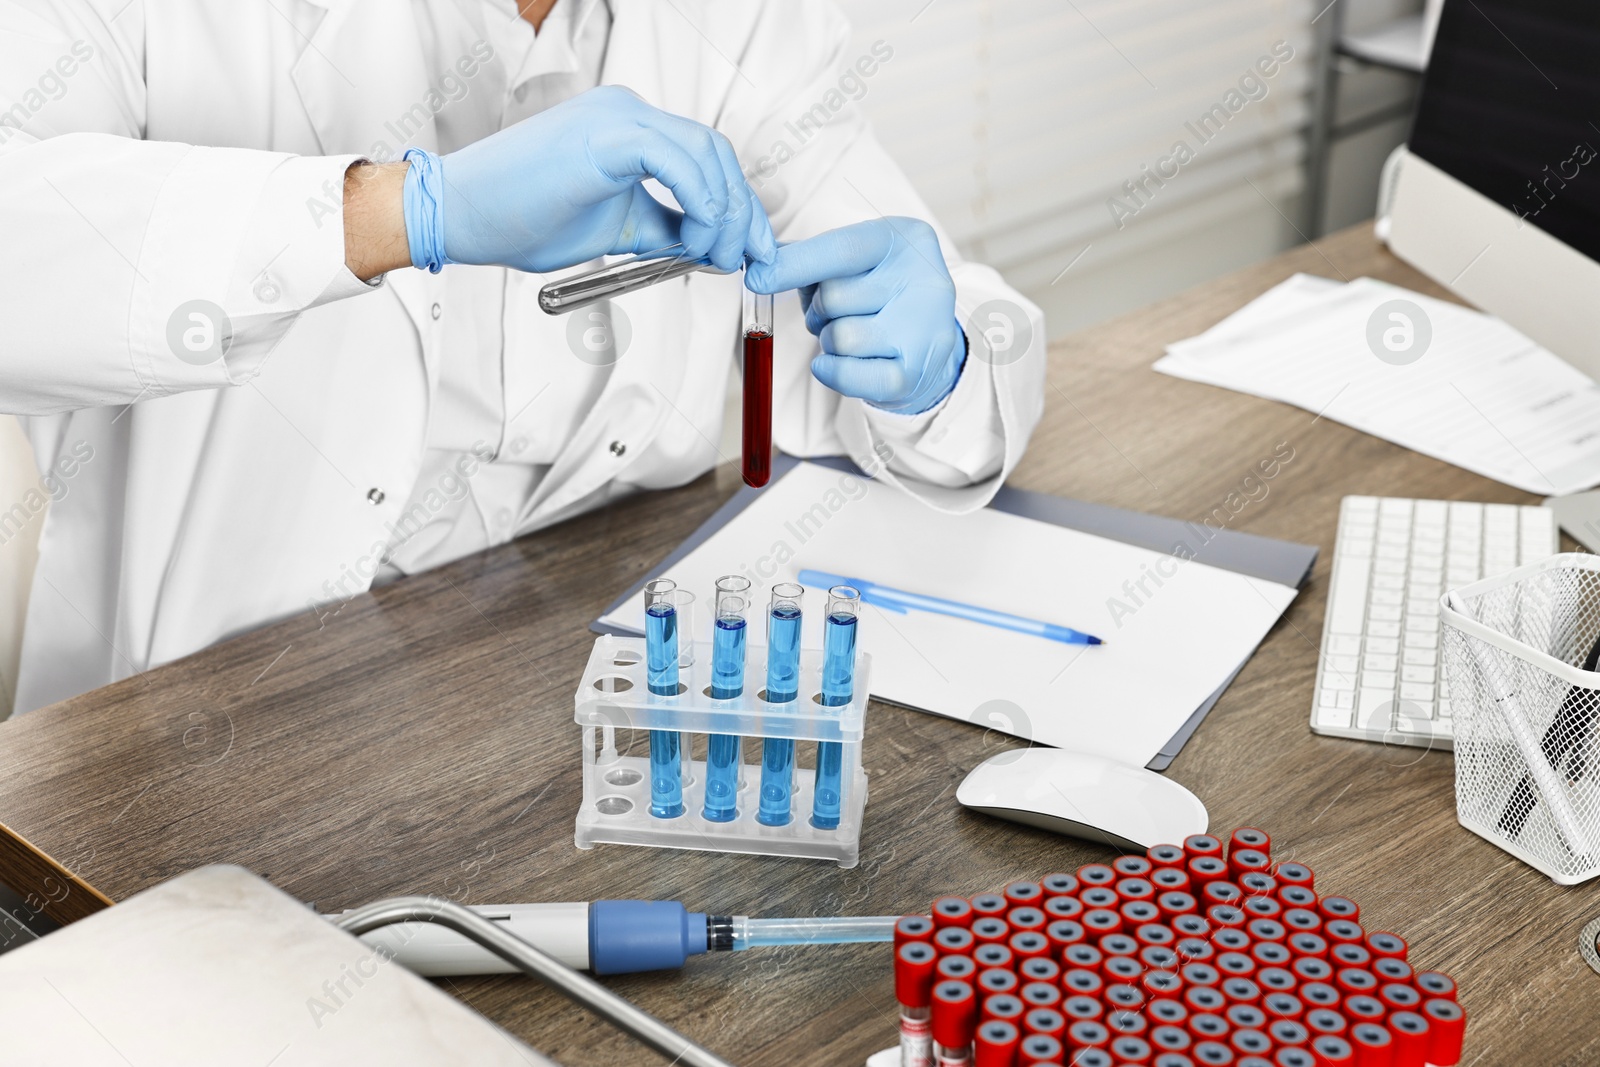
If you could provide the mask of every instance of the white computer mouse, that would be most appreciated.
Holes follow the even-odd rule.
[[[1181,844],[1187,836],[1206,833],[1209,814],[1200,800],[1182,785],[1150,770],[1063,749],[1034,747],[999,753],[971,771],[957,791],[957,800],[968,808],[997,817],[1126,849],[1142,850],[1157,844]]]

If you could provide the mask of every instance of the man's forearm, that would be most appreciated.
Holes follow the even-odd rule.
[[[408,163],[400,162],[384,164],[359,163],[349,167],[345,174],[343,215],[346,266],[358,278],[367,281],[391,270],[411,265],[403,211],[403,189]]]

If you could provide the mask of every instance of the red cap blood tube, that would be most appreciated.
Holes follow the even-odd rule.
[[[1149,999],[1153,1000],[1177,996],[1183,988],[1182,979],[1175,970],[1162,968],[1149,970],[1140,978],[1140,985]]]
[[[1068,946],[1063,952],[1061,962],[1064,970],[1082,968],[1099,973],[1103,963],[1103,954],[1093,944],[1081,943]]]
[[[1309,1043],[1311,1035],[1307,1027],[1297,1021],[1286,1019],[1277,1019],[1269,1024],[1267,1032],[1277,1046],[1302,1046]]]
[[[1234,1029],[1264,1029],[1267,1023],[1267,1018],[1264,1012],[1256,1005],[1245,1003],[1237,1003],[1229,1006],[1224,1014],[1225,1018]]]
[[[1206,963],[1192,963],[1184,966],[1181,970],[1181,975],[1186,985],[1190,987],[1209,987],[1217,985],[1221,980],[1221,976],[1216,968]]]
[[[1009,948],[1018,960],[1040,957],[1048,958],[1051,953],[1051,943],[1047,936],[1040,931],[1032,930],[1013,934],[1009,942]]]
[[[1230,1036],[1230,1044],[1240,1056],[1264,1056],[1270,1053],[1273,1047],[1271,1038],[1265,1033],[1259,1030],[1235,1030]]]
[[[1061,982],[1064,994],[1094,997],[1097,1001],[1104,986],[1104,980],[1097,970],[1085,968],[1075,968],[1064,971]]]
[[[1311,868],[1303,864],[1292,862],[1282,862],[1274,865],[1272,873],[1278,883],[1280,893],[1286,885],[1302,886],[1307,889],[1314,889],[1315,875]]]
[[[1006,916],[1006,920],[1010,925],[1013,931],[1028,930],[1043,930],[1049,920],[1044,912],[1039,907],[1029,906],[1014,907]]]
[[[1212,937],[1212,942],[1219,952],[1244,952],[1253,944],[1247,932],[1239,928],[1223,928],[1215,931]]]
[[[1466,1022],[1465,1012],[1455,1001],[1441,998],[1425,1001],[1421,1013],[1430,1023],[1430,1048],[1427,1061],[1437,1067],[1452,1067],[1460,1062]]]
[[[1050,923],[1045,929],[1045,934],[1051,945],[1054,954],[1058,960],[1067,947],[1083,942],[1086,932],[1081,923],[1068,919],[1062,919]]]
[[[1079,897],[1086,910],[1101,909],[1114,909],[1122,903],[1111,885],[1093,885],[1085,888],[1080,892]]]
[[[1160,867],[1151,872],[1149,879],[1159,892],[1178,891],[1188,892],[1191,886],[1191,879],[1185,867]]]
[[[1108,1027],[1097,1021],[1083,1020],[1071,1024],[1068,1029],[1067,1047],[1074,1052],[1084,1049],[1103,1049],[1110,1045],[1112,1036]]]
[[[984,998],[980,1015],[982,1020],[996,1019],[1013,1022],[1020,1027],[1022,1018],[1026,1011],[1026,1005],[1016,996],[1009,994],[994,994]]]
[[[1393,1012],[1386,1023],[1390,1031],[1394,1041],[1393,1067],[1427,1067],[1427,1058],[1431,1050],[1430,1026],[1426,1018],[1417,1012],[1406,1010]]]
[[[903,1064],[925,1064],[931,1061],[931,996],[934,979],[936,955],[933,947],[924,942],[908,942],[895,950],[895,989],[900,1008],[900,1036]]]
[[[1314,932],[1306,930],[1297,930],[1286,939],[1286,943],[1296,957],[1308,956],[1318,958],[1327,958],[1329,946],[1325,938]],[[1296,911],[1286,912],[1286,918],[1295,915]],[[1287,927],[1294,929],[1292,923],[1286,922]],[[1301,914],[1311,914],[1302,910],[1296,910]]]
[[[1197,1041],[1224,1039],[1231,1028],[1223,1016],[1212,1012],[1200,1012],[1190,1015],[1186,1022],[1186,1027]]]
[[[1226,880],[1228,873],[1227,863],[1218,855],[1201,854],[1195,856],[1188,861],[1187,870],[1194,887],[1201,888],[1213,881]]]
[[[1250,848],[1240,849],[1235,848],[1228,856],[1228,865],[1231,879],[1237,883],[1243,875],[1251,872],[1266,873],[1271,867],[1270,857],[1264,852]]]
[[[1004,943],[1011,935],[1011,928],[1007,920],[994,916],[985,916],[975,920],[966,931],[979,943]],[[936,944],[939,937],[947,936],[943,930],[936,937]]]
[[[1229,904],[1214,904],[1206,910],[1206,917],[1214,930],[1227,929],[1243,929],[1247,922],[1247,916],[1241,909]]]
[[[1284,885],[1280,882],[1278,893],[1278,899],[1287,908],[1305,908],[1315,910],[1319,903],[1319,899],[1315,891],[1308,887],[1295,885]]]
[[[1076,896],[1050,897],[1045,903],[1042,909],[1049,919],[1078,919],[1086,909],[1081,900]]]
[[[1355,1067],[1394,1067],[1394,1040],[1389,1030],[1383,1026],[1372,1022],[1362,1022],[1352,1027],[1347,1038],[1355,1050]]]
[[[1113,861],[1111,866],[1122,877],[1129,877],[1142,878],[1147,876],[1153,868],[1154,864],[1146,856],[1124,855]]]
[[[1379,983],[1373,973],[1362,968],[1344,967],[1336,971],[1333,983],[1347,999],[1353,997],[1371,997],[1377,992]]]
[[[1156,894],[1153,884],[1147,879],[1143,877],[1130,876],[1121,878],[1114,884],[1113,888],[1121,901],[1125,902],[1135,900],[1152,900]]]
[[[1062,970],[1054,958],[1046,957],[1031,957],[1017,962],[1017,972],[1024,981],[1045,981],[1058,985]]]
[[[1108,1050],[1100,1048],[1089,1048],[1070,1053],[1070,1061],[1071,1067],[1112,1067],[1116,1062]],[[1053,1063],[1057,1061],[1027,1061],[1019,1060],[1020,1067],[1043,1067],[1044,1063]],[[1049,1040],[1040,1037],[1040,1041]]]
[[[1146,855],[1154,868],[1177,868],[1182,867],[1186,859],[1185,851],[1181,846],[1169,844],[1162,844],[1149,847]]]
[[[1045,1007],[1038,1007],[1030,1010],[1025,1014],[1022,1028],[1025,1034],[1030,1033],[1043,1034],[1064,1042],[1067,1029],[1067,1020],[1059,1011]]]
[[[1326,1034],[1339,1035],[1344,1033],[1348,1028],[1349,1023],[1339,1011],[1329,1008],[1316,1008],[1303,1015],[1303,1022],[1314,1035]]]
[[[1339,896],[1328,896],[1320,899],[1318,903],[1318,909],[1327,921],[1341,919],[1355,922],[1359,921],[1360,906],[1348,898]]]
[[[1140,1067],[1150,1063],[1154,1053],[1150,1043],[1139,1037],[1129,1036],[1122,1036],[1112,1040],[1111,1051],[1118,1065],[1136,1065]]]
[[[1134,900],[1121,905],[1118,910],[1124,921],[1124,928],[1131,930],[1145,924],[1158,922],[1161,917],[1160,908],[1151,900]]]
[[[1267,994],[1263,999],[1262,1007],[1269,1017],[1276,1019],[1299,1020],[1305,1013],[1304,1003],[1290,992],[1280,991]]]
[[[1285,944],[1279,941],[1270,941],[1262,940],[1252,945],[1249,953],[1260,967],[1286,968],[1294,959],[1293,954]]]
[[[1264,995],[1291,992],[1297,988],[1299,983],[1293,973],[1283,967],[1263,967],[1255,974],[1254,979],[1262,988]]]
[[[1381,986],[1377,996],[1392,1011],[1406,1011],[1419,1012],[1423,997],[1411,984],[1389,983]]]
[[[1003,945],[992,943],[976,944],[970,954],[980,970],[993,968],[1013,969],[1015,963],[1010,949]]]
[[[1159,922],[1150,922],[1138,925],[1133,931],[1134,938],[1143,946],[1159,946],[1168,947],[1176,943],[1177,937],[1170,927]]]
[[[941,929],[936,933],[933,943],[936,950],[941,954],[968,954],[974,946],[975,939],[971,931],[964,927],[951,926]]]
[[[1365,931],[1358,922],[1346,919],[1331,919],[1324,923],[1321,933],[1333,946],[1342,943],[1351,943],[1359,945],[1365,940]]]
[[[1271,845],[1270,837],[1263,831],[1257,828],[1248,826],[1235,829],[1230,836],[1230,855],[1236,850],[1253,850],[1270,855]]]
[[[1366,939],[1366,946],[1374,957],[1390,957],[1405,960],[1408,955],[1408,946],[1406,941],[1397,935],[1386,931],[1369,932]]]
[[[1025,1035],[1018,1047],[1017,1064],[1021,1067],[1053,1067],[1062,1063],[1065,1053],[1062,1043],[1054,1037],[1040,1034]],[[1100,1061],[1101,1067],[1111,1067],[1112,1059],[1108,1056]]]
[[[1363,994],[1345,996],[1341,1009],[1347,1018],[1354,1024],[1364,1022],[1380,1022],[1389,1014],[1386,1006],[1377,998]]]
[[[1101,996],[1110,1010],[1138,1012],[1143,1009],[1146,997],[1142,989],[1132,984],[1120,982],[1108,984]]]
[[[1257,1004],[1261,998],[1261,989],[1254,981],[1243,977],[1232,977],[1224,979],[1220,986],[1225,997],[1231,1002],[1239,1002]]]
[[[1040,883],[1027,881],[1014,881],[1003,887],[1003,894],[1013,907],[1024,906],[1037,906],[1044,897],[1043,889]]]
[[[1181,914],[1173,917],[1169,924],[1180,937],[1195,937],[1209,939],[1212,932],[1211,924],[1204,916],[1197,914]]]
[[[1429,999],[1440,998],[1457,1000],[1457,989],[1455,981],[1446,973],[1435,971],[1426,971],[1415,974],[1413,981],[1420,992]]]
[[[1201,834],[1189,836],[1185,839],[1182,846],[1185,853],[1191,860],[1200,856],[1209,856],[1221,858],[1224,854],[1224,846],[1219,839],[1210,835]]]
[[[997,994],[1014,994],[1020,983],[1017,975],[1009,969],[989,968],[979,971],[977,978],[978,995],[982,998]]]
[[[918,915],[906,915],[897,920],[894,929],[894,945],[896,949],[909,941],[931,942],[934,934],[934,925],[930,917]]]
[[[933,990],[932,1028],[934,1043],[935,1063],[941,1067],[968,1064],[971,1058],[971,1046],[977,1023],[977,1005],[973,988],[968,982],[951,980],[938,983]]]
[[[1284,910],[1278,900],[1268,897],[1256,896],[1245,898],[1241,906],[1246,913],[1254,918],[1261,918],[1270,919],[1282,922],[1281,917]]]
[[[1102,966],[1102,972],[1108,985],[1119,984],[1131,984],[1137,982],[1143,973],[1144,967],[1136,958],[1125,956],[1107,956]]]
[[[1074,894],[1078,891],[1079,885],[1077,878],[1073,875],[1065,873],[1052,873],[1041,879],[1040,885],[1047,899],[1062,896],[1069,896]]]
[[[1307,981],[1300,986],[1297,993],[1307,1005],[1316,1008],[1336,1009],[1340,1007],[1343,998],[1337,988],[1323,981]]]
[[[1105,1010],[1103,1003],[1098,997],[1083,995],[1068,996],[1063,1000],[1060,1009],[1070,1022],[1085,1020],[1098,1021],[1103,1017]]]
[[[1167,1024],[1154,1027],[1149,1033],[1149,1040],[1153,1047],[1161,1051],[1185,1051],[1195,1042],[1192,1036],[1183,1026]]]
[[[1013,1067],[1021,1037],[1019,1030],[1014,1024],[1001,1020],[990,1020],[977,1027],[974,1043],[974,1067]]]
[[[1275,899],[1277,888],[1276,878],[1262,871],[1248,870],[1237,875],[1237,881],[1247,897],[1253,896],[1264,897]]]
[[[1258,942],[1268,941],[1273,942],[1284,942],[1287,937],[1287,928],[1281,923],[1271,918],[1258,918],[1249,922],[1246,928],[1252,939]]]
[[[1333,975],[1333,966],[1320,956],[1302,956],[1295,959],[1291,965],[1291,969],[1303,982],[1330,982]]]
[[[1158,895],[1157,904],[1164,921],[1169,921],[1174,917],[1181,914],[1198,914],[1198,903],[1194,896],[1186,892],[1178,891],[1170,891]]]
[[[1164,1052],[1157,1055],[1152,1062],[1152,1067],[1195,1067],[1194,1060],[1189,1056],[1180,1052]]]
[[[1176,971],[1184,962],[1172,946],[1164,945],[1148,945],[1140,949],[1137,958],[1146,971]]]
[[[964,927],[970,925],[973,920],[973,909],[969,901],[964,898],[953,896],[945,896],[934,901],[931,909],[933,922],[937,928],[942,929],[949,927]]]
[[[1110,866],[1102,864],[1091,864],[1078,868],[1076,875],[1081,885],[1090,887],[1111,885],[1120,877]]]
[[[1192,1013],[1190,1017],[1191,1021],[1198,1016],[1215,1014],[1223,1010],[1227,1003],[1226,998],[1218,988],[1210,986],[1193,986],[1184,990],[1183,1001],[1186,1008]]]
[[[1013,906],[1004,895],[996,893],[975,895],[971,901],[975,921],[984,917],[993,917],[1004,918],[1006,914]]]
[[[1307,1048],[1296,1046],[1287,1046],[1279,1048],[1271,1062],[1274,1067],[1315,1067],[1316,1062],[1314,1054]]]
[[[1147,1014],[1155,1025],[1163,1025],[1182,1026],[1187,1020],[1189,1013],[1187,1009],[1180,1001],[1171,999],[1153,1000],[1147,1008]]]
[[[1017,994],[1029,1008],[1057,1008],[1063,999],[1062,990],[1054,983],[1036,981],[1027,983],[1021,987]]]
[[[1248,977],[1254,974],[1257,968],[1257,964],[1253,958],[1243,952],[1222,952],[1215,958],[1214,965],[1224,978],[1233,977]]]
[[[1235,1063],[1237,1057],[1227,1044],[1217,1041],[1204,1041],[1196,1044],[1191,1051],[1191,1056],[1197,1065],[1205,1067],[1226,1067]]]
[[[970,956],[960,955],[947,955],[939,958],[936,968],[936,982],[951,980],[957,980],[970,982],[976,980],[977,972],[976,964]]]
[[[1371,968],[1374,972],[1383,982],[1388,983],[1412,984],[1414,977],[1412,969],[1406,961],[1395,957],[1379,957],[1373,960]]]
[[[1226,879],[1219,879],[1207,883],[1201,887],[1199,898],[1204,906],[1208,907],[1220,904],[1237,906],[1242,903],[1244,894],[1237,884]]]
[[[1123,918],[1119,912],[1108,908],[1094,908],[1082,914],[1081,921],[1090,937],[1097,938],[1106,934],[1120,932],[1123,926]]]
[[[1323,1034],[1314,1039],[1311,1046],[1315,1060],[1316,1067],[1355,1067],[1356,1063],[1354,1048],[1344,1037],[1332,1034]]]

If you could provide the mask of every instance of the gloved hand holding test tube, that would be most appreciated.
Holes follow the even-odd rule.
[[[470,910],[505,926],[507,930],[573,968],[604,975],[679,968],[693,955],[772,946],[890,942],[898,916],[795,918],[755,918],[690,912],[677,901],[604,900],[600,901],[473,906]],[[369,932],[362,939],[418,975],[431,976],[514,973],[518,968],[449,928],[429,923],[400,923]]]

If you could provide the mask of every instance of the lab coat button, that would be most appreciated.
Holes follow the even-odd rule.
[[[497,512],[495,517],[497,526],[504,530],[509,530],[513,521],[513,514],[509,508],[502,508]]]
[[[519,455],[526,450],[528,446],[528,442],[525,436],[519,435],[512,439],[510,443],[510,448],[513,454]]]
[[[622,441],[619,440],[610,442],[609,449],[613,455],[620,457],[624,455],[626,451],[626,445]]]
[[[375,487],[370,489],[367,495],[367,499],[374,505],[382,505],[386,495],[381,489]]]
[[[280,289],[274,284],[270,278],[263,276],[258,280],[253,293],[260,302],[269,304],[277,301],[281,295]]]
[[[440,319],[442,312],[442,307],[438,302],[432,304],[431,311],[431,315],[434,320]]]

